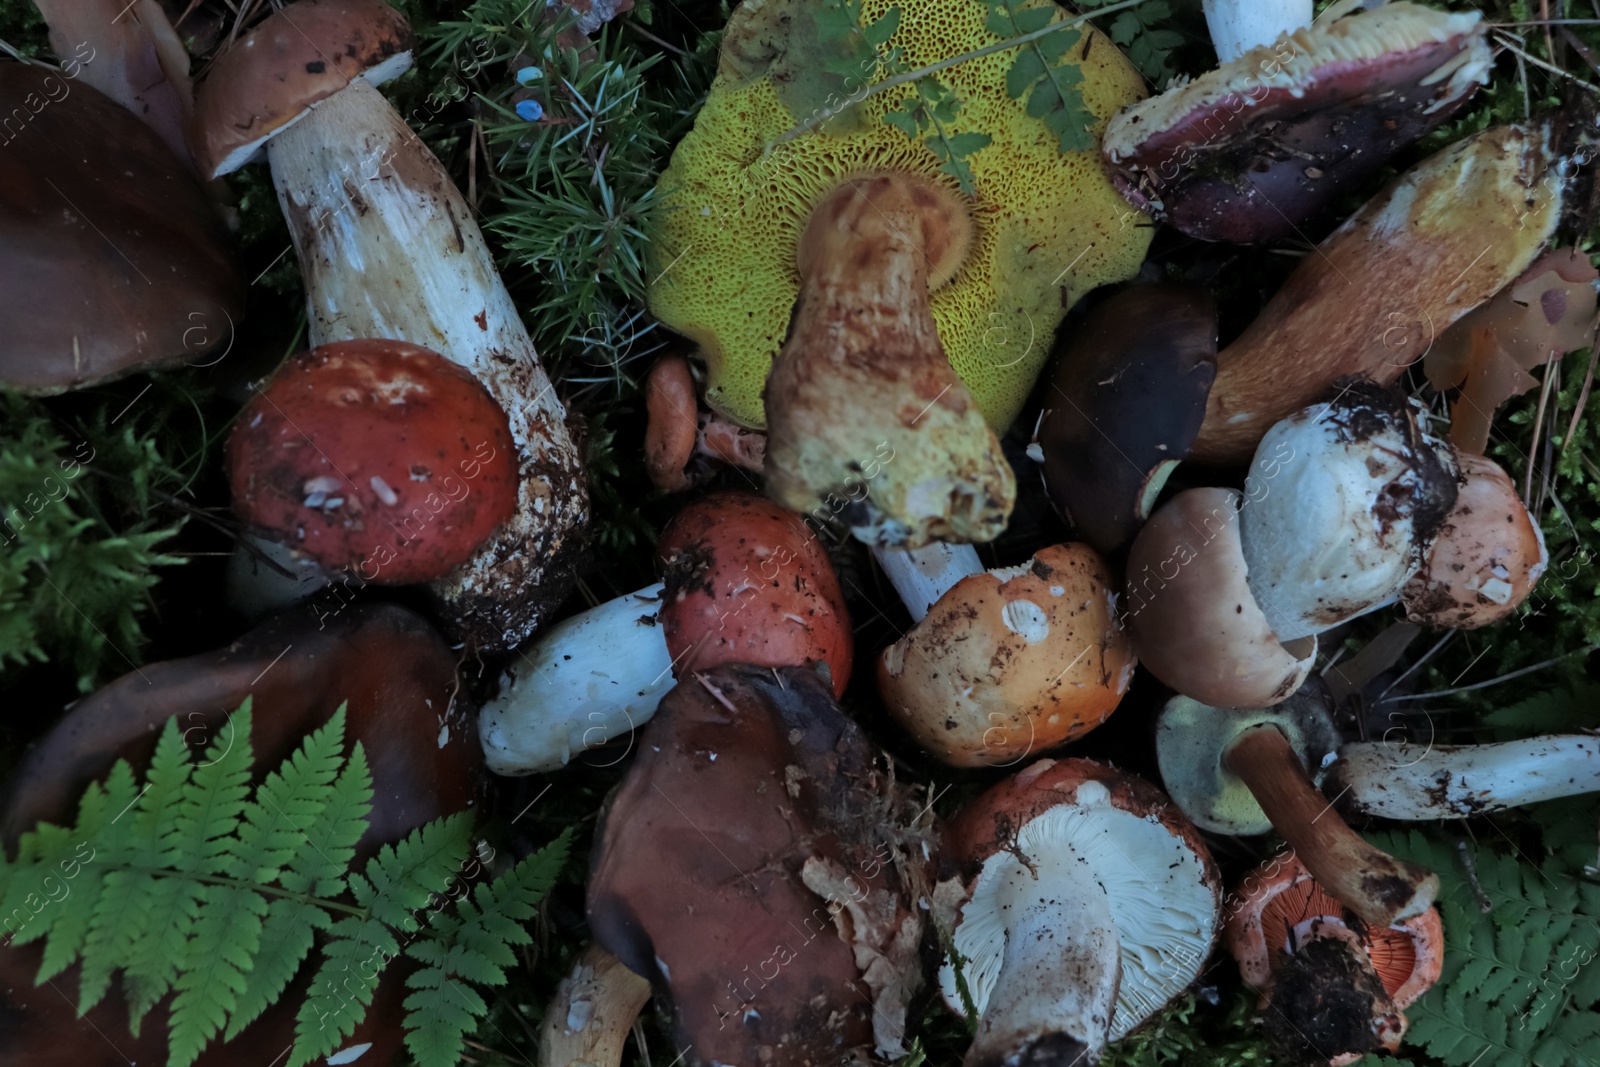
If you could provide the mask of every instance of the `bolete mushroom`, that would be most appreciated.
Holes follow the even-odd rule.
[[[523,640],[570,591],[589,509],[580,456],[566,429],[565,415],[491,258],[471,210],[441,164],[374,87],[410,66],[411,31],[402,16],[378,0],[300,0],[275,11],[218,55],[197,91],[195,157],[205,178],[228,173],[265,151],[306,284],[311,345],[380,336],[424,345],[470,371],[507,415],[520,469],[514,514],[468,561],[431,585],[447,623],[476,647],[503,651]]]
[[[945,856],[956,871],[942,878],[934,893],[934,917],[951,929],[950,943],[961,958],[960,976],[979,1018],[965,1067],[1023,1064],[1092,1064],[1107,1042],[1125,1035],[1192,983],[1209,955],[1220,921],[1220,877],[1197,830],[1158,789],[1143,780],[1091,761],[1042,759],[991,788],[966,807],[947,828]],[[967,1014],[955,967],[948,955],[939,976],[942,995],[953,1012]]]
[[[1513,741],[1472,745],[1446,745],[1356,741],[1343,746],[1325,774],[1325,790],[1346,810],[1395,820],[1430,820],[1468,817],[1560,798],[1600,791],[1600,739],[1584,734],[1542,736]]]
[[[1015,496],[1014,478],[994,436],[1014,419],[1045,357],[1046,340],[1067,308],[1090,288],[1134,274],[1150,240],[1087,151],[1067,151],[1038,114],[1047,96],[1012,98],[1005,74],[1012,55],[998,53],[949,66],[938,75],[961,101],[958,114],[940,129],[958,145],[984,141],[968,158],[970,196],[937,153],[885,117],[919,105],[916,89],[865,96],[887,73],[872,59],[841,93],[819,0],[776,0],[739,6],[723,35],[717,81],[659,184],[662,206],[651,244],[655,277],[648,299],[657,318],[696,341],[709,368],[708,403],[743,424],[767,428],[767,492],[796,511],[811,512],[876,457],[893,455],[842,518],[862,540],[917,547],[931,540],[990,541],[1004,526]],[[910,68],[941,61],[1000,40],[985,26],[992,9],[978,0],[916,0],[903,4],[887,44]],[[1139,74],[1105,37],[1088,26],[1057,38],[1060,68],[1080,93],[1096,136],[1113,110],[1141,95]],[[808,116],[829,118],[826,136],[787,136]],[[1067,13],[1041,4],[1028,13],[1059,22]]]
[[[1322,886],[1365,921],[1385,926],[1423,912],[1431,905],[1438,891],[1438,877],[1418,865],[1392,857],[1363,840],[1341,819],[1311,781],[1306,768],[1320,769],[1340,743],[1332,724],[1326,688],[1314,679],[1283,703],[1268,709],[1217,708],[1180,695],[1169,700],[1162,711],[1157,724],[1157,753],[1162,779],[1173,799],[1200,828],[1217,833],[1254,836],[1275,828]]]

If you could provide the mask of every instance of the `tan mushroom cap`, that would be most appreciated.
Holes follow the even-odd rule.
[[[1129,687],[1136,661],[1128,638],[1114,615],[1114,585],[1105,562],[1085,544],[1066,544],[1042,548],[1026,566],[968,576],[951,588],[907,635],[883,652],[878,665],[879,690],[892,714],[923,746],[944,762],[957,766],[1003,766],[1074,739],[1105,721]]]
[[[1126,619],[1140,660],[1165,685],[1204,704],[1222,707],[1260,708],[1279,703],[1295,692],[1310,670],[1317,649],[1314,636],[1281,644],[1248,586],[1240,535],[1239,510],[1244,496],[1236,490],[1198,487],[1176,495],[1153,515],[1131,545],[1127,566]]]
[[[690,482],[685,470],[694,455],[697,438],[697,405],[695,384],[687,359],[680,355],[666,355],[656,362],[647,376],[645,390],[647,421],[645,437],[645,466],[649,479],[656,487],[671,492],[687,488]]]
[[[379,0],[298,0],[269,16],[219,56],[197,92],[191,148],[201,173],[210,179],[230,172],[247,163],[267,140],[305,115],[315,105],[360,78],[377,85],[404,72],[411,65],[412,32],[404,16]]]

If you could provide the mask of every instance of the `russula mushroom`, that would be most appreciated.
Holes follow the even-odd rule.
[[[1390,856],[1362,839],[1344,823],[1308,777],[1307,767],[1319,769],[1340,743],[1332,722],[1326,688],[1314,679],[1283,703],[1268,709],[1216,708],[1179,695],[1164,706],[1157,724],[1157,753],[1162,779],[1173,799],[1199,827],[1215,833],[1252,836],[1276,828],[1323,887],[1365,921],[1385,925],[1425,912],[1437,895],[1438,877],[1420,866]]]
[[[1250,587],[1279,640],[1291,641],[1323,632],[1349,619],[1394,602],[1421,565],[1457,500],[1457,469],[1453,449],[1423,432],[1414,408],[1399,391],[1364,381],[1347,381],[1331,400],[1302,410],[1274,424],[1257,447],[1240,514],[1240,539]]]
[[[1600,740],[1587,734],[1542,736],[1514,741],[1473,745],[1448,745],[1377,742],[1354,742],[1344,745],[1325,775],[1325,790],[1349,811],[1397,820],[1429,820],[1467,817],[1600,790]]]
[[[580,455],[566,430],[566,416],[496,269],[473,213],[441,164],[374,87],[410,66],[410,30],[402,16],[378,0],[300,0],[270,14],[218,56],[196,92],[195,157],[205,178],[228,174],[264,149],[307,288],[310,345],[381,336],[423,345],[471,371],[506,415],[517,454],[519,480],[514,514],[468,561],[430,585],[452,630],[480,649],[507,650],[526,637],[571,590],[588,504]]]
[[[248,696],[252,702],[251,737],[258,776],[273,770],[344,702],[347,744],[361,742],[370,768],[375,798],[357,853],[360,861],[426,823],[477,803],[483,764],[470,717],[457,704],[456,655],[420,616],[394,605],[357,605],[333,619],[320,619],[308,608],[285,613],[215,652],[142,666],[74,705],[26,756],[9,781],[2,835],[8,849],[40,820],[71,826],[83,789],[121,758],[140,768],[149,759],[163,724],[174,716],[197,757],[213,742],[226,743],[233,712]],[[167,1061],[166,1003],[156,1008],[136,1037],[128,1033],[126,1007],[110,996],[81,1016],[69,992],[78,986],[77,967],[36,986],[42,945],[0,947],[0,1061],[39,1067],[98,1067]],[[266,1012],[231,1041],[213,1043],[194,1061],[197,1067],[233,1067],[252,1060],[243,1050],[267,1050],[266,1060],[294,1042],[297,1006],[305,1001],[315,967],[305,965]],[[345,1062],[388,1065],[401,1057],[407,965],[386,968],[364,1021],[344,1043]]]
[[[648,982],[624,966],[616,957],[594,944],[582,953],[567,976],[559,984],[556,995],[546,1010],[540,1034],[538,1067],[620,1067],[627,1034],[652,993]]]
[[[811,669],[730,664],[686,676],[666,697],[642,736],[637,758],[603,814],[597,833],[588,887],[587,916],[596,941],[670,1002],[676,1042],[691,1065],[761,1064],[779,1067],[840,1063],[903,1055],[907,1006],[922,984],[928,851],[923,829],[910,820],[923,806],[908,802],[878,765],[863,733],[837,708],[828,683]]]
[[[1495,294],[1524,271],[1550,238],[1562,212],[1561,164],[1552,124],[1495,127],[1453,144],[1400,176],[1308,254],[1244,332],[1220,352],[1205,419],[1190,458],[1207,463],[1243,463],[1274,422],[1320,399],[1341,376],[1369,377],[1382,384],[1394,382],[1450,324]]]
[[[1217,331],[1215,304],[1208,295],[1174,283],[1131,287],[1100,304],[1075,329],[1060,358],[1044,402],[1046,408],[1035,434],[1046,491],[1076,536],[1104,554],[1121,550],[1148,517],[1169,475],[1184,458],[1200,428],[1216,367]]]
[[[1481,627],[1507,617],[1524,602],[1547,567],[1548,556],[1541,529],[1522,502],[1509,475],[1493,461],[1465,451],[1456,454],[1463,478],[1455,501],[1422,567],[1400,592],[1410,622],[1464,629]]]
[[[1128,553],[1123,617],[1140,662],[1165,685],[1196,700],[1220,706],[1264,707],[1286,699],[1303,683],[1314,661],[1318,644],[1314,635],[1282,642],[1253,591],[1241,545],[1239,511],[1244,495],[1232,489],[1198,488],[1180,492],[1155,512],[1136,537]]]
[[[1265,1027],[1279,1044],[1307,1063],[1345,1065],[1369,1051],[1395,1052],[1408,1024],[1403,1011],[1438,980],[1444,955],[1442,925],[1436,908],[1385,927],[1362,922],[1320,887],[1292,852],[1273,857],[1247,875],[1233,896],[1237,903],[1224,928],[1223,938],[1245,982],[1259,992]]]
[[[229,439],[228,456],[235,511],[240,518],[309,556],[329,570],[350,570],[363,582],[405,584],[436,579],[468,559],[513,514],[518,476],[505,414],[470,372],[427,349],[401,341],[361,340],[328,344],[290,358],[242,410]]]
[[[1222,66],[1118,113],[1107,129],[1102,153],[1118,173],[1118,185],[1131,203],[1200,239],[1246,244],[1284,239],[1342,194],[1360,186],[1395,153],[1451,118],[1489,78],[1493,60],[1479,12],[1448,13],[1401,0],[1343,16],[1331,10],[1312,26],[1310,0],[1206,0],[1207,20]]]
[[[751,492],[712,493],[685,507],[668,525],[657,548],[665,570],[665,582],[613,600],[553,626],[507,668],[498,696],[484,704],[480,726],[490,770],[511,775],[552,771],[566,764],[573,754],[629,732],[649,719],[674,678],[729,661],[767,666],[816,665],[826,670],[837,694],[842,694],[851,674],[853,634],[838,582],[824,549],[800,517]]]
[[[784,136],[809,116],[829,117],[840,104],[812,0],[778,0],[739,6],[724,33],[717,81],[659,183],[662,210],[650,244],[656,274],[648,299],[657,318],[696,341],[708,366],[707,403],[744,425],[767,428],[768,493],[796,511],[811,513],[831,494],[842,497],[872,460],[881,465],[841,518],[862,540],[918,547],[931,540],[990,541],[1004,526],[1015,496],[1014,478],[994,436],[1015,418],[1046,355],[1047,339],[1069,305],[1093,287],[1135,274],[1149,242],[1148,229],[1116,222],[1131,215],[1090,152],[1061,152],[1058,137],[1006,89],[1010,56],[997,54],[948,66],[939,76],[962,102],[947,136],[983,133],[989,144],[968,156],[972,193],[965,196],[939,156],[884,117],[907,100],[892,91],[853,101],[819,136]],[[998,41],[984,24],[992,9],[978,0],[903,1],[891,44],[902,62],[917,68]],[[1084,25],[1062,60],[1099,132],[1104,118],[1142,93],[1138,73],[1102,34]],[[885,73],[869,62],[861,80],[861,92]]]
[[[975,1038],[963,1062],[969,1067],[1009,1064],[1092,1064],[1108,1041],[1124,1036],[1193,982],[1209,955],[1220,921],[1220,878],[1198,831],[1158,789],[1141,779],[1085,759],[1042,759],[991,788],[965,808],[947,829],[944,856],[957,870],[941,880],[934,892],[934,917],[952,929],[950,942],[963,960],[961,973],[978,1016]],[[947,958],[939,974],[940,991],[953,1012],[966,1014],[953,963]]]
[[[1114,711],[1131,682],[1136,661],[1129,640],[1114,612],[1116,586],[1104,561],[1086,544],[1064,544],[1043,548],[1022,566],[973,573],[953,582],[902,638],[882,652],[877,668],[878,689],[891,715],[929,752],[954,767],[1015,763],[1030,754],[1053,749],[1097,727]]]
[[[228,343],[243,309],[243,287],[218,218],[190,172],[152,130],[95,89],[42,65],[0,62],[0,98],[13,103],[0,152],[0,188],[5,189],[5,208],[0,213],[0,322],[5,322],[5,345],[0,357],[0,386],[37,394],[53,394],[113,379],[144,369],[198,360],[210,348]]]

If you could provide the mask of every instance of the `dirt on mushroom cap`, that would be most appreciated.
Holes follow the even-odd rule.
[[[715,409],[748,426],[764,426],[761,387],[785,337],[800,282],[794,254],[813,203],[853,175],[882,170],[912,171],[954,189],[931,150],[880,120],[915,90],[909,86],[868,99],[819,130],[766,148],[802,120],[783,101],[795,98],[762,72],[783,58],[770,48],[756,64],[731,58],[725,42],[722,68],[694,128],[678,146],[659,184],[663,207],[652,240],[651,309],[662,321],[698,342],[711,374],[706,398]],[[974,244],[963,268],[932,296],[932,310],[944,347],[992,426],[1003,428],[1014,418],[1046,357],[1052,332],[1067,308],[1091,287],[1132,276],[1142,261],[1151,235],[1145,216],[1129,208],[1105,178],[1095,152],[1062,153],[1051,130],[1006,94],[1006,72],[1015,52],[1007,51],[954,65],[939,75],[963,102],[947,133],[988,132],[995,141],[969,158],[976,186]],[[901,4],[903,19],[891,42],[914,68],[998,41],[983,25],[988,8],[977,0],[920,0]],[[1115,45],[1088,26],[1067,54],[1081,62],[1083,104],[1097,119],[1090,131],[1097,139],[1115,110],[1143,95],[1141,78]],[[870,25],[892,5],[887,0],[865,0],[862,22]],[[800,7],[799,0],[771,0],[754,8]]]

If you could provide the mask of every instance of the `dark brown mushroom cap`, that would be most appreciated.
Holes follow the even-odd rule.
[[[0,153],[0,385],[36,394],[51,394],[123,376],[143,368],[199,359],[209,348],[232,341],[232,326],[242,315],[244,290],[218,219],[192,175],[151,129],[98,91],[47,67],[0,62],[0,95],[7,113]]]
[[[359,76],[377,85],[409,68],[412,32],[404,16],[379,0],[299,0],[270,15],[218,56],[198,90],[191,136],[196,164],[207,178],[226,174],[248,162],[266,140],[295,121],[319,101],[341,90]]]
[[[1116,172],[1115,182],[1133,205],[1161,216],[1182,232],[1201,239],[1246,244],[1286,238],[1337,196],[1367,180],[1393,154],[1454,116],[1486,77],[1492,60],[1478,12],[1448,14],[1401,1],[1298,32],[1260,47],[1182,87],[1123,111],[1109,125],[1102,150]]]
[[[138,768],[148,761],[165,720],[174,716],[196,750],[228,738],[229,713],[250,696],[257,781],[297,748],[306,734],[324,724],[341,702],[346,702],[346,744],[363,743],[375,791],[368,826],[356,850],[361,859],[432,820],[474,804],[483,773],[474,717],[452,703],[458,688],[454,653],[420,616],[394,605],[355,605],[336,614],[311,607],[280,616],[217,651],[142,667],[80,702],[31,750],[11,780],[3,824],[6,848],[41,819],[71,825],[82,790],[121,757]],[[127,1034],[127,1012],[119,997],[109,997],[79,1019],[74,1002],[49,985],[35,986],[43,945],[0,949],[0,1063],[45,1067],[125,1067],[130,1062],[165,1062],[167,1038],[163,1004],[145,1021],[138,1039]],[[228,1044],[213,1043],[196,1061],[197,1067],[235,1067],[249,1059],[240,1049],[264,1050],[263,1063],[294,1040],[297,1006],[305,1000],[314,968],[305,965],[272,1008]],[[371,1042],[360,1063],[387,1065],[401,1053],[405,969],[397,964],[385,971],[365,1020],[342,1047]],[[79,979],[75,968],[51,980],[60,990],[75,991]]]
[[[1059,359],[1036,438],[1043,454],[1043,474],[1047,493],[1080,539],[1103,553],[1114,553],[1130,540],[1147,517],[1170,471],[1184,459],[1204,420],[1207,396],[1216,371],[1217,331],[1215,303],[1207,293],[1174,283],[1131,287],[1103,302],[1083,320]]]
[[[837,707],[823,678],[809,669],[726,665],[687,677],[668,693],[640,739],[638,758],[604,814],[593,856],[586,911],[597,942],[672,1000],[676,1040],[693,1064],[758,1064],[768,1067],[840,1064],[903,1032],[905,1002],[922,980],[922,912],[912,902],[890,857],[899,808],[863,734]],[[874,960],[865,976],[857,958]],[[836,921],[829,906],[843,906]]]

